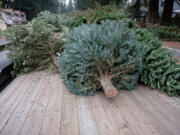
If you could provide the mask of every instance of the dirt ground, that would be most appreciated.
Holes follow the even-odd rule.
[[[173,42],[165,41],[164,40],[163,45],[168,47],[171,48],[177,49],[180,50],[180,42]]]
[[[171,48],[180,50],[180,42],[174,42],[164,41],[163,44],[165,46]],[[180,63],[180,57],[176,57],[179,59],[179,65]]]

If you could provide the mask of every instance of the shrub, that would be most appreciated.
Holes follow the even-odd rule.
[[[132,20],[127,17],[122,9],[119,9],[119,7],[114,5],[107,5],[109,6],[99,7],[98,7],[94,9],[89,9],[86,11],[76,12],[73,14],[73,18],[69,20],[66,26],[67,26],[72,29],[75,27],[77,27],[83,24],[101,24],[102,21],[109,20],[122,20],[126,22],[129,26],[129,27],[133,27],[134,23]]]
[[[65,26],[70,22],[68,21],[72,21],[70,20],[72,19],[67,16],[63,14],[53,14],[47,11],[46,11],[39,13],[37,18],[33,20],[38,21],[43,21],[47,24],[51,24],[52,25],[60,30],[65,27],[62,26]]]
[[[161,39],[163,40],[174,41],[180,41],[180,28],[176,26],[151,26],[147,28],[149,31],[153,33]]]
[[[86,24],[87,22],[86,18],[83,16],[82,16],[79,15],[75,17],[70,20],[65,24],[68,28],[72,29],[79,26],[83,24]]]
[[[109,97],[115,96],[117,93],[116,87],[118,90],[123,89],[133,89],[136,85],[138,78],[142,68],[140,51],[139,49],[139,45],[135,37],[123,23],[121,22],[116,23],[108,20],[104,22],[100,25],[92,24],[88,25],[84,25],[74,29],[72,33],[68,38],[68,40],[65,46],[65,50],[59,60],[59,65],[61,70],[61,74],[65,84],[69,89],[73,93],[84,95],[93,95],[96,90],[103,87],[106,94]]]
[[[99,24],[102,22],[100,21],[108,20],[106,19],[111,20],[117,20],[125,18],[127,18],[127,17],[123,12],[118,6],[110,5],[108,6],[101,7],[94,9],[89,9],[87,12],[86,18],[88,23],[92,23]]]

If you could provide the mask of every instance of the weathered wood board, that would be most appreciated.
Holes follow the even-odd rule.
[[[59,75],[46,72],[36,72],[17,77],[11,84],[0,93],[0,135],[180,135],[180,98],[168,97],[168,96],[155,90],[142,86],[137,86],[135,90],[129,91],[120,91],[118,96],[112,99],[106,98],[103,92],[98,92],[93,96],[87,97],[71,94],[63,84],[59,76]]]

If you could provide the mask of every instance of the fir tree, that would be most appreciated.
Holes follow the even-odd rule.
[[[38,18],[34,19],[33,20],[32,22],[25,26],[14,26],[7,29],[6,33],[5,33],[7,38],[10,43],[5,47],[11,52],[7,55],[13,60],[14,65],[13,74],[14,75],[30,72],[35,70],[39,70],[46,69],[50,67],[50,65],[54,65],[54,58],[56,54],[56,52],[60,52],[63,50],[63,46],[66,41],[66,39],[68,32],[68,28],[62,25],[61,22],[62,19],[61,16],[54,14],[55,15],[48,13],[50,12],[44,12],[39,14]]]
[[[67,9],[68,12],[72,12],[73,10],[74,9],[72,0],[69,0],[69,3]]]
[[[143,69],[142,73],[140,77],[140,82],[141,82],[150,87],[154,89],[159,89],[159,90],[167,93],[168,95],[173,96],[180,96],[180,64],[177,64],[178,61],[171,52],[164,48],[161,48],[162,44],[160,40],[147,30],[136,27],[137,28],[133,28],[133,30],[136,34],[137,38],[141,45],[141,52],[143,55]]]
[[[59,63],[62,77],[64,80],[64,82],[71,92],[74,93],[84,95],[93,95],[96,90],[103,88],[104,91],[107,97],[113,97],[118,94],[118,90],[123,89],[133,89],[136,85],[139,75],[141,72],[142,67],[140,50],[139,49],[139,45],[135,37],[122,22],[115,22],[107,21],[99,25],[94,24],[90,25],[84,25],[74,29],[72,33],[69,37],[67,42],[65,45],[65,49],[62,55],[59,60]]]
[[[67,12],[66,5],[66,1],[65,0],[61,0],[60,3],[60,8],[59,6],[60,10],[60,13],[66,13]]]

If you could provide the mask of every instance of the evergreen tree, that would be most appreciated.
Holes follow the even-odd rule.
[[[72,33],[69,37],[67,42],[65,45],[65,49],[60,58],[59,62],[61,73],[63,79],[65,84],[72,93],[84,95],[93,95],[96,90],[103,88],[104,91],[107,97],[113,97],[118,94],[118,90],[123,89],[129,90],[135,87],[142,68],[141,57],[138,43],[135,37],[129,30],[122,22],[113,22],[109,20],[99,25],[94,24],[90,25],[84,25],[74,29]]]
[[[158,38],[148,31],[148,30],[140,28],[133,28],[133,30],[136,34],[136,36],[138,40],[141,45],[141,52],[143,55],[143,70],[141,75],[140,76],[140,81],[146,85],[154,89],[158,89],[161,91],[165,92],[169,95],[172,96],[180,96],[180,64],[177,64],[178,60],[174,58],[174,55],[165,48],[161,48],[162,43],[161,42]]]
[[[75,3],[76,9],[80,10],[84,10],[87,9],[87,4],[86,0],[75,0]]]
[[[60,13],[65,13],[67,11],[66,6],[66,1],[64,0],[60,0],[60,8],[59,6],[60,10]]]
[[[0,2],[2,3],[2,7],[5,8],[11,8],[11,3],[12,5],[13,0],[1,0]]]
[[[0,8],[1,8],[3,4],[1,0],[0,3]]]
[[[57,0],[28,0],[30,1],[24,0],[14,0],[13,5],[12,3],[13,8],[18,10],[25,11],[27,15],[28,19],[32,19],[32,18],[37,16],[39,12],[40,13],[42,11],[47,10],[54,13],[59,12],[59,1]]]
[[[8,41],[10,41],[10,43],[5,47],[11,52],[7,55],[13,60],[13,75],[15,75],[30,72],[35,70],[39,70],[48,68],[54,66],[54,58],[57,52],[61,52],[63,50],[63,46],[66,41],[66,37],[67,37],[69,31],[68,28],[62,25],[62,19],[64,22],[64,16],[54,14],[50,14],[50,13],[46,11],[39,14],[37,18],[32,20],[32,22],[24,26],[22,24],[21,26],[17,25],[8,28],[5,33],[6,36]]]
[[[68,12],[72,12],[74,8],[72,0],[69,0],[69,3],[67,9]]]
[[[97,3],[101,5],[101,6],[108,5],[112,3],[116,3],[118,5],[123,3],[127,0],[75,0],[75,3],[76,9],[80,10],[84,10],[88,8],[95,8],[96,4]]]

